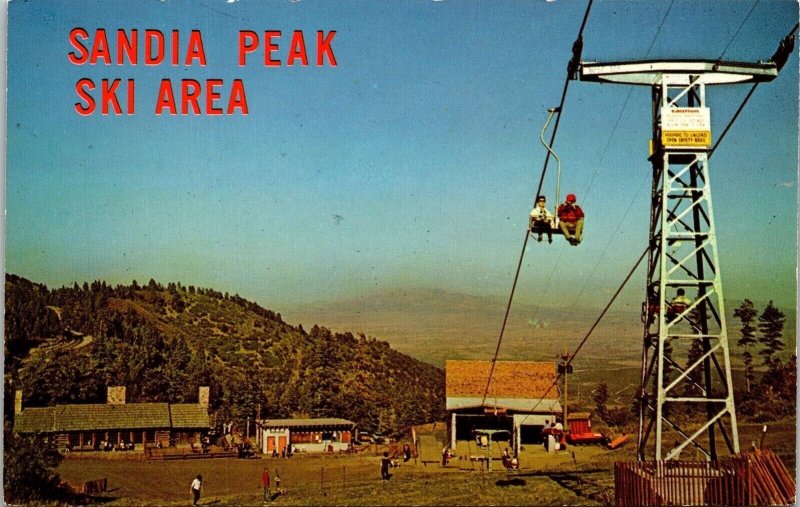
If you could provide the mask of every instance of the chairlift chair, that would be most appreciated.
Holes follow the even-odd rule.
[[[558,217],[558,208],[560,205],[560,189],[561,167],[560,158],[545,140],[544,135],[555,113],[560,113],[560,108],[548,108],[549,116],[540,134],[540,142],[556,160],[557,164],[556,189],[552,213],[553,217],[549,234],[554,235],[559,235],[563,236],[564,234],[560,227],[560,221]],[[529,218],[528,228],[531,235],[548,234],[547,232],[540,232],[536,227],[536,222],[531,215]],[[537,204],[534,203],[534,210]]]

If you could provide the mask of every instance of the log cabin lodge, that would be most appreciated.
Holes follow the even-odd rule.
[[[22,408],[22,391],[15,392],[14,421],[14,431],[23,434],[37,434],[46,436],[60,449],[68,449],[72,451],[91,450],[100,450],[100,442],[108,442],[112,445],[133,444],[133,449],[142,451],[146,445],[168,446],[197,443],[210,429],[209,405],[209,387],[199,387],[199,403],[126,403],[126,392],[124,386],[108,387],[107,404],[71,404],[48,407],[34,407]]]

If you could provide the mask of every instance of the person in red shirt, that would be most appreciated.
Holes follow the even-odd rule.
[[[568,242],[573,246],[577,246],[581,241],[584,222],[584,214],[581,208],[576,204],[576,196],[573,194],[568,194],[564,203],[559,206],[557,213],[559,220],[559,226]]]

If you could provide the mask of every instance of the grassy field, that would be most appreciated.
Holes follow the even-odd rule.
[[[225,459],[158,462],[98,459],[66,459],[57,470],[64,480],[81,481],[108,477],[109,491],[102,501],[114,505],[186,505],[189,500],[189,483],[198,472],[204,476],[203,505],[255,505],[261,503],[262,493],[260,479],[263,468],[268,467],[273,480],[277,472],[287,493],[274,499],[276,504],[300,505],[598,505],[613,503],[613,462],[635,460],[635,437],[621,450],[608,451],[597,446],[571,447],[567,452],[548,454],[538,446],[526,448],[520,455],[521,471],[507,474],[499,461],[493,462],[493,471],[489,473],[469,457],[481,454],[471,443],[459,442],[455,457],[445,469],[440,464],[444,433],[440,423],[435,431],[425,432],[421,437],[421,455],[393,470],[393,478],[384,484],[380,479],[378,450],[372,449],[358,456],[324,456],[298,455],[290,459],[261,459],[249,460]],[[779,453],[790,472],[794,473],[796,432],[793,420],[768,426],[764,444]],[[762,426],[757,424],[741,424],[740,439],[743,449],[760,440]],[[495,459],[499,457],[502,446],[497,444],[492,450]]]
[[[380,479],[379,458],[372,456],[334,458],[296,457],[290,459],[238,460],[234,459],[198,461],[148,462],[112,460],[67,460],[58,468],[63,479],[74,481],[105,477],[109,480],[108,500],[114,505],[185,505],[189,498],[189,483],[198,472],[204,476],[204,490],[202,504],[231,504],[252,505],[261,504],[260,476],[264,467],[268,467],[273,478],[277,469],[287,493],[275,499],[276,503],[294,505],[397,505],[421,504],[452,505],[578,505],[595,504],[567,489],[554,480],[533,470],[524,470],[514,477],[500,471],[487,473],[459,466],[458,462],[447,468],[442,468],[437,464],[410,461],[393,470],[393,478],[384,484]]]

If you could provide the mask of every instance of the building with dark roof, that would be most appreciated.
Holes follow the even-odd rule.
[[[256,438],[259,451],[265,454],[282,453],[290,444],[293,452],[331,452],[347,450],[351,444],[355,430],[355,423],[348,420],[337,418],[318,418],[314,419],[268,419],[256,421]]]
[[[80,450],[99,450],[101,442],[109,442],[113,447],[123,443],[132,444],[138,449],[143,449],[146,444],[160,444],[167,447],[171,443],[195,443],[211,428],[208,407],[208,387],[200,387],[198,404],[148,403],[125,403],[125,387],[109,387],[107,404],[73,404],[39,408],[35,407],[22,408],[22,392],[16,392],[14,430],[22,434],[39,434],[47,436],[61,448]]]
[[[507,430],[510,443],[517,452],[521,445],[541,443],[543,438],[542,430],[548,425],[556,421],[556,417],[562,410],[559,400],[559,392],[555,384],[558,366],[554,362],[497,361],[487,390],[487,383],[492,366],[492,361],[463,361],[447,360],[445,366],[446,388],[446,408],[450,416],[449,433],[451,447],[455,449],[457,440],[470,440],[475,438],[474,430]]]

